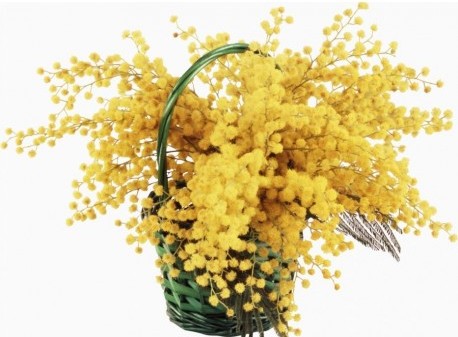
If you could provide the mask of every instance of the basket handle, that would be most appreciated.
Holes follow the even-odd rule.
[[[218,58],[225,55],[235,53],[242,53],[248,50],[248,44],[244,43],[235,43],[219,47],[205,54],[196,61],[179,79],[169,95],[165,105],[159,126],[157,147],[158,169],[158,184],[163,186],[164,193],[161,199],[165,198],[165,195],[168,191],[167,167],[166,162],[167,136],[168,137],[172,115],[174,108],[179,96],[194,77],[204,68],[209,64]]]

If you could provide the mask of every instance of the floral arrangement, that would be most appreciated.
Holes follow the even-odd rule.
[[[93,162],[81,164],[82,179],[72,181],[74,201],[69,204],[73,213],[66,224],[97,218],[111,209],[127,205],[132,217],[115,221],[129,230],[127,241],[140,254],[145,243],[155,245],[170,319],[186,329],[214,335],[250,335],[274,327],[279,337],[301,332],[290,323],[300,319],[294,299],[294,290],[297,282],[307,289],[310,276],[319,273],[339,290],[340,271],[331,269],[331,258],[353,247],[354,240],[374,249],[386,251],[399,260],[400,247],[395,233],[419,233],[428,227],[435,238],[443,231],[453,241],[458,240],[449,223],[434,221],[435,208],[421,198],[414,179],[408,174],[408,161],[400,156],[405,147],[399,143],[403,135],[429,134],[452,128],[452,111],[435,108],[430,111],[396,105],[390,93],[422,90],[426,93],[444,83],[428,80],[428,68],[416,70],[406,65],[391,63],[398,47],[395,42],[385,44],[375,39],[377,25],[364,30],[360,12],[369,6],[360,2],[355,10],[347,9],[323,29],[324,41],[315,52],[307,45],[300,51],[280,50],[278,36],[282,25],[294,22],[282,7],[271,9],[271,19],[260,23],[266,34],[266,41],[229,44],[230,38],[226,32],[200,39],[194,27],[182,28],[175,17],[170,18],[177,28],[175,36],[189,41],[191,68],[180,79],[169,74],[162,59],[147,56],[149,47],[139,31],[125,31],[122,36],[135,44],[137,52],[130,61],[117,54],[103,57],[93,52],[86,61],[72,55],[68,67],[56,62],[51,70],[37,69],[52,94],[51,100],[60,106],[59,112],[49,115],[49,125],[22,131],[5,130],[8,138],[1,146],[15,145],[17,153],[27,152],[31,158],[43,143],[53,147],[62,136],[78,134],[88,139],[87,148]],[[83,98],[99,105],[92,115],[73,113],[75,102]],[[97,88],[117,87],[117,94],[112,97],[97,96]],[[209,92],[203,95],[187,83],[198,82]]]

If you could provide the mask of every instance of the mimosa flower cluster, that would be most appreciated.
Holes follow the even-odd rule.
[[[333,23],[323,29],[323,43],[315,49],[306,46],[301,50],[279,49],[278,35],[283,25],[294,22],[281,7],[272,9],[270,19],[260,23],[267,39],[261,42],[251,41],[247,53],[224,56],[197,76],[209,91],[203,95],[190,86],[180,96],[173,114],[168,141],[167,163],[170,189],[162,203],[147,195],[161,196],[166,192],[157,183],[156,149],[159,123],[165,102],[177,79],[168,72],[162,59],[148,56],[149,47],[139,31],[125,31],[122,36],[136,44],[136,53],[129,60],[118,54],[103,56],[93,53],[85,60],[72,56],[66,65],[55,63],[50,70],[38,69],[51,93],[51,100],[59,106],[58,112],[50,115],[48,125],[21,131],[7,130],[8,140],[1,145],[15,144],[17,153],[27,152],[32,158],[43,143],[52,146],[65,135],[78,134],[86,138],[91,162],[81,164],[82,177],[72,182],[74,199],[70,204],[73,213],[66,224],[95,218],[111,209],[127,205],[133,217],[115,221],[129,229],[127,240],[139,253],[145,243],[174,247],[157,261],[166,278],[177,278],[184,272],[195,274],[197,285],[210,290],[209,304],[225,308],[227,316],[234,316],[233,296],[244,295],[243,310],[248,312],[265,311],[266,299],[275,310],[276,330],[282,336],[301,333],[289,323],[300,319],[293,295],[296,282],[307,288],[313,274],[319,273],[339,290],[340,271],[330,269],[332,258],[353,247],[353,240],[338,228],[344,214],[361,216],[368,222],[384,222],[396,230],[417,235],[427,227],[435,238],[442,231],[453,241],[457,239],[449,224],[433,220],[436,209],[421,198],[414,178],[409,175],[407,159],[402,157],[404,135],[430,134],[452,128],[452,111],[400,106],[390,97],[394,92],[421,91],[427,93],[433,88],[442,86],[442,82],[428,80],[428,68],[417,70],[402,63],[395,63],[396,41],[387,44],[376,39],[377,26],[364,27],[360,14],[368,5],[361,2],[355,10],[348,9],[334,17]],[[194,62],[204,53],[231,41],[227,32],[200,39],[194,27],[182,28],[172,16],[178,30],[175,36],[189,41],[190,61]],[[79,100],[91,100],[97,107],[93,113],[75,113]],[[109,97],[98,96],[107,87],[117,88],[117,95]]]

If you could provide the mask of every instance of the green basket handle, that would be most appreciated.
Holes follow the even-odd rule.
[[[194,77],[204,68],[219,57],[229,54],[238,53],[242,53],[248,50],[248,44],[244,43],[235,43],[219,47],[205,54],[196,61],[180,78],[171,92],[166,102],[160,122],[158,134],[157,150],[158,166],[158,184],[162,186],[164,193],[160,198],[164,200],[168,191],[167,166],[166,163],[167,136],[168,137],[172,115],[174,108],[179,96]]]

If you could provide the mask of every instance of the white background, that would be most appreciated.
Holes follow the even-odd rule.
[[[54,149],[42,148],[35,159],[16,155],[11,148],[0,153],[0,337],[45,336],[49,337],[98,336],[198,336],[177,327],[168,321],[161,289],[154,279],[158,273],[153,264],[155,254],[152,248],[139,257],[124,241],[126,230],[112,226],[114,215],[67,228],[64,220],[71,214],[67,206],[71,198],[71,180],[80,176],[78,165],[87,159],[84,140],[75,137],[63,141]],[[124,29],[141,29],[151,46],[150,55],[163,57],[171,72],[179,76],[188,66],[185,42],[171,37],[175,27],[167,21],[171,14],[179,15],[183,25],[195,25],[202,36],[222,31],[230,32],[233,40],[262,38],[259,21],[267,17],[272,4],[166,4],[8,4],[0,4],[0,130],[42,125],[57,107],[50,102],[47,88],[35,73],[38,66],[50,67],[55,60],[66,63],[71,54],[84,57],[94,50],[103,55],[117,52],[127,57],[135,52],[132,45],[119,37]],[[315,277],[309,290],[297,289],[296,296],[302,316],[300,324],[304,336],[351,336],[358,337],[393,336],[455,336],[458,311],[458,246],[451,244],[445,236],[435,240],[425,233],[421,237],[403,236],[399,239],[403,248],[400,264],[384,254],[359,247],[335,260],[334,266],[343,271],[341,291],[334,291],[331,283]],[[367,23],[379,24],[378,37],[384,41],[398,40],[400,46],[397,61],[417,67],[430,66],[432,79],[444,79],[445,87],[428,95],[417,93],[403,98],[402,103],[411,106],[450,108],[458,113],[458,63],[456,59],[458,48],[458,4],[375,3],[363,15]],[[439,219],[458,224],[457,208],[458,172],[458,126],[449,132],[406,140],[412,175],[419,179],[419,187],[424,197],[437,206]],[[281,39],[283,47],[299,48],[306,44],[318,46],[322,28],[331,22],[333,15],[349,6],[345,4],[285,3],[287,11],[295,17],[295,24],[284,29]],[[275,336],[270,330],[266,336]]]

